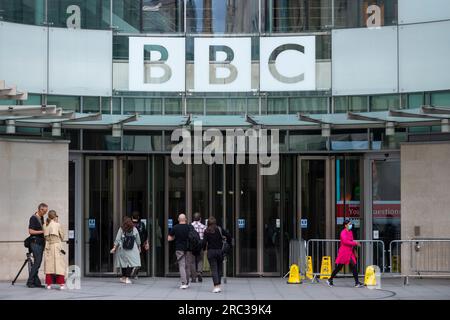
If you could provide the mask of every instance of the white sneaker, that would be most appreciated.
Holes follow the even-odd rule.
[[[214,293],[218,293],[222,291],[221,290],[220,288],[214,288],[212,292]]]
[[[180,289],[187,289],[188,287],[188,285],[182,284],[180,287]]]
[[[46,289],[50,290],[51,289],[51,285],[47,285],[46,288]]]
[[[120,279],[121,284],[122,283],[126,283],[126,279],[122,277]]]
[[[128,278],[126,278],[125,283],[128,284],[132,284],[132,281]]]
[[[61,285],[60,288],[60,290],[65,290],[66,288],[66,286],[65,285]]]

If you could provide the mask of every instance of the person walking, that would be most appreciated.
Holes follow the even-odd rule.
[[[231,235],[225,230],[218,226],[215,217],[208,217],[208,226],[204,233],[203,248],[205,250],[207,250],[207,255],[208,261],[210,265],[213,282],[214,287],[212,292],[217,293],[221,292],[221,278],[223,274],[223,268],[224,252],[223,248],[224,244],[223,242],[226,241],[231,247]]]
[[[42,288],[44,287],[41,282],[38,275],[40,266],[41,266],[45,242],[43,226],[44,224],[44,217],[48,210],[48,205],[44,203],[40,203],[37,211],[30,217],[28,231],[30,235],[31,240],[29,249],[33,256],[33,264],[30,270],[29,275],[27,282],[27,287],[32,288]]]
[[[191,272],[192,282],[196,282],[198,279],[198,282],[202,282],[203,262],[204,256],[204,252],[202,248],[201,249],[197,255],[193,254],[193,257],[191,265]],[[199,235],[201,241],[203,241],[204,236],[204,232],[206,228],[206,226],[205,225],[201,223],[201,214],[197,212],[194,215],[193,220],[195,220],[191,223],[195,230]]]
[[[360,246],[360,242],[354,241],[352,230],[351,232],[353,226],[350,220],[344,220],[344,228],[340,234],[340,246],[338,251],[338,255],[335,262],[336,266],[329,279],[327,279],[327,283],[330,287],[334,287],[333,280],[338,272],[342,269],[344,265],[349,265],[354,277],[355,285],[356,288],[363,287],[363,285],[359,282],[356,264],[356,260],[355,250],[357,246]]]
[[[169,232],[168,241],[175,241],[176,258],[178,263],[180,275],[181,284],[180,289],[186,289],[189,287],[190,271],[193,258],[191,251],[188,251],[189,230],[193,227],[186,223],[188,222],[185,214],[180,214],[178,217],[178,224],[173,227]]]
[[[148,252],[149,248],[149,244],[148,237],[147,228],[146,224],[142,221],[140,217],[140,213],[138,211],[134,211],[132,214],[132,220],[135,227],[138,231],[141,243],[140,253],[141,265],[144,270],[146,269],[146,253]],[[134,270],[133,268],[133,273],[134,279],[138,279],[139,268],[135,268]]]
[[[56,284],[60,285],[60,289],[62,290],[66,289],[65,282],[65,276],[67,267],[64,255],[66,254],[62,247],[62,243],[64,240],[64,232],[58,220],[58,216],[55,210],[50,210],[44,228],[45,245],[44,256],[44,263],[45,281],[47,289],[51,289],[51,286],[55,277]]]
[[[112,254],[117,253],[115,258],[115,264],[116,268],[121,268],[122,276],[119,281],[126,284],[130,284],[133,282],[129,279],[133,268],[138,268],[141,266],[140,253],[141,242],[138,230],[134,226],[132,219],[128,216],[124,216],[122,225],[119,229],[114,244],[114,246],[111,251]]]

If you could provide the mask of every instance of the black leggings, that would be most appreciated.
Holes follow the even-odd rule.
[[[127,278],[131,276],[132,268],[130,267],[126,267],[128,268],[122,268],[122,275],[123,277],[127,277]]]
[[[357,269],[354,263],[350,261],[349,265],[351,270],[353,274],[353,277],[355,281],[355,284],[358,284],[359,282]],[[335,269],[332,273],[330,278],[329,279],[330,282],[332,282],[334,277],[335,277],[340,270],[344,267],[344,264],[336,264],[336,268]]]

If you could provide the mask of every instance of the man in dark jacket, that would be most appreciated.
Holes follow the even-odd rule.
[[[44,203],[40,203],[38,207],[38,211],[34,215],[30,217],[28,231],[31,238],[30,251],[32,254],[34,259],[32,268],[31,268],[27,282],[27,287],[32,288],[41,288],[46,287],[42,285],[38,275],[40,266],[41,266],[45,242],[43,226],[44,222],[44,217],[48,210],[48,205]]]

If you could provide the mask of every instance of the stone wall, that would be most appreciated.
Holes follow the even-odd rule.
[[[450,238],[450,142],[440,142],[438,143],[409,143],[401,145],[401,205],[402,209],[401,226],[401,239],[431,238],[436,239]],[[450,271],[450,243],[435,243],[431,244],[419,243],[420,248],[416,248],[416,243],[402,246],[402,272],[407,273],[415,269],[435,271]]]
[[[26,257],[26,250],[23,245],[23,241],[28,235],[28,222],[31,215],[36,212],[39,203],[44,202],[48,204],[50,209],[56,210],[63,226],[67,237],[68,215],[68,143],[64,141],[36,140],[17,138],[0,137],[0,216],[1,220],[0,227],[0,280],[12,280],[18,272]],[[26,267],[22,272],[19,279],[26,279],[28,275]],[[43,264],[41,270],[41,278],[43,281]]]

